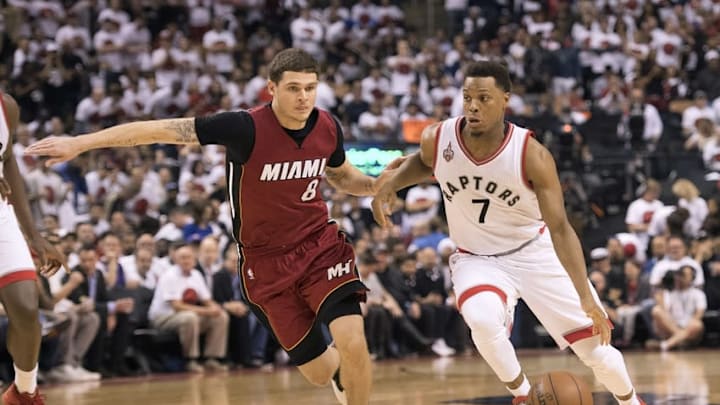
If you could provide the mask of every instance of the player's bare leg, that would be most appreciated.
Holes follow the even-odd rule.
[[[328,347],[324,353],[307,363],[298,366],[299,370],[308,381],[313,384],[319,386],[325,386],[329,383],[340,364],[340,356],[337,350],[333,347]]]
[[[39,320],[38,305],[39,301],[36,282],[32,280],[25,280],[12,283],[0,289],[0,300],[3,304],[9,320],[9,328],[7,334],[7,348],[13,360],[14,364],[21,372],[34,373],[31,381],[19,381],[16,377],[16,385],[19,392],[34,393],[36,385],[36,369],[38,361],[41,338],[41,326]]]
[[[371,363],[367,347],[364,331],[364,323],[361,315],[346,315],[335,319],[328,325],[340,357],[340,381],[345,391],[348,405],[367,405],[369,400],[372,382],[371,373]]]

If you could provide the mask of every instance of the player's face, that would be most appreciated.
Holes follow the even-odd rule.
[[[463,89],[463,110],[467,127],[470,131],[470,133],[480,135],[502,125],[504,118],[504,113],[509,97],[509,93],[505,92],[497,86],[493,77],[469,77],[465,79]]]
[[[290,127],[290,129],[297,129],[302,128],[309,117],[315,104],[318,81],[317,74],[313,73],[285,71],[279,83],[268,81],[268,88],[273,97],[273,108],[279,120],[283,126],[299,126],[299,128],[294,128]]]

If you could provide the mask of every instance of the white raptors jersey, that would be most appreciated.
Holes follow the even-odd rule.
[[[434,174],[441,188],[445,204],[450,236],[460,249],[479,255],[492,255],[504,253],[517,248],[537,236],[544,227],[536,195],[528,183],[524,173],[524,154],[531,132],[507,122],[505,138],[496,152],[481,161],[476,161],[465,146],[460,135],[462,116],[443,121],[439,128],[436,140],[436,155],[434,165]]]
[[[3,159],[5,155],[7,148],[11,147],[10,142],[10,136],[9,123],[7,120],[4,104],[2,100],[2,93],[0,93],[0,177],[3,177],[4,171],[4,164]],[[3,209],[6,205],[6,199],[4,196],[0,196],[0,209]]]

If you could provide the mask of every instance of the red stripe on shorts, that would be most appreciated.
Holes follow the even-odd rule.
[[[507,303],[507,297],[505,293],[499,288],[495,286],[491,285],[478,285],[465,290],[459,297],[457,305],[459,310],[461,310],[462,306],[466,300],[475,295],[479,293],[487,291],[497,293],[505,306]]]
[[[588,338],[593,336],[593,325],[568,333],[563,336],[568,343],[571,344],[583,339]],[[608,319],[606,319],[609,325],[610,329],[614,329],[614,324]]]
[[[32,269],[24,269],[20,270],[17,270],[0,277],[0,289],[12,283],[23,281],[33,281],[37,280],[36,270]]]

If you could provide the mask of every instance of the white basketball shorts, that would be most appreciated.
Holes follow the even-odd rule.
[[[15,282],[27,280],[36,280],[36,270],[27,244],[21,230],[12,206],[11,206],[0,200],[0,288]]]
[[[517,252],[504,256],[480,256],[467,253],[454,253],[450,259],[450,267],[459,310],[467,299],[478,293],[489,292],[498,294],[505,304],[508,312],[508,316],[512,317],[515,304],[519,298],[523,299],[556,342],[563,349],[578,340],[592,336],[592,322],[582,309],[579,297],[569,276],[560,262],[554,250],[549,232],[545,231],[540,237]],[[596,301],[600,303],[594,288],[590,285],[591,291]]]

